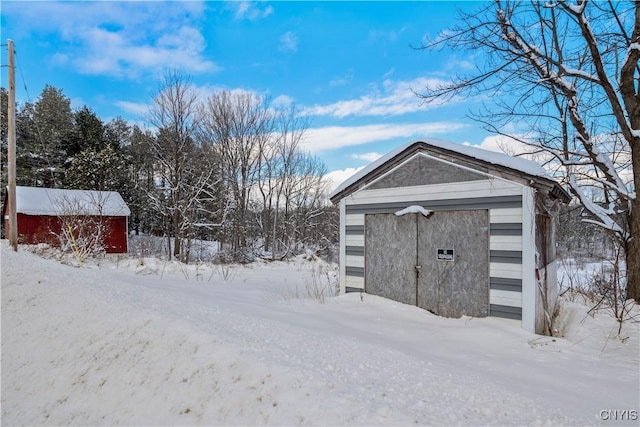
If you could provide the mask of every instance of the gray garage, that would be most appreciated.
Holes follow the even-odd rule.
[[[524,329],[538,333],[546,333],[546,316],[553,311],[557,294],[555,261],[554,220],[559,204],[570,201],[570,195],[546,174],[540,166],[527,160],[440,140],[425,140],[404,145],[371,164],[340,185],[331,196],[331,201],[340,205],[340,241],[341,287],[343,292],[363,292],[418,306],[441,316],[503,317],[519,321]]]

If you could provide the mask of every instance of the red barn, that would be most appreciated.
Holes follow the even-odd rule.
[[[72,231],[75,238],[99,238],[101,247],[108,253],[126,253],[128,249],[128,220],[130,210],[118,192],[55,189],[17,186],[16,190],[17,228],[19,242],[28,244],[43,243],[59,245],[61,234],[68,229]],[[5,199],[3,214],[5,221],[5,235],[8,235],[9,228],[7,196]]]

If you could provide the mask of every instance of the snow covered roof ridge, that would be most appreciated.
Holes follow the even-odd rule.
[[[332,200],[341,193],[354,184],[369,174],[414,145],[419,144],[424,144],[456,153],[491,164],[504,167],[533,177],[540,178],[551,183],[555,182],[547,173],[544,168],[537,163],[530,160],[501,153],[490,151],[477,147],[469,146],[445,140],[429,138],[408,143],[400,146],[371,163],[343,182],[328,196]]]
[[[32,187],[16,186],[16,205],[17,213],[28,215],[63,216],[68,215],[91,215],[114,216],[130,216],[130,210],[118,192],[112,191],[77,190],[59,189]]]

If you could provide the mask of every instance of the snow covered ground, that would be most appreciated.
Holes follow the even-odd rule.
[[[632,415],[639,405],[639,355],[638,324],[628,324],[623,332],[624,342],[614,336],[615,323],[605,314],[591,318],[581,306],[570,306],[561,319],[562,328],[570,340],[530,335],[508,320],[439,318],[423,310],[369,295],[348,294],[320,301],[306,298],[308,285],[319,281],[326,266],[319,261],[256,264],[225,269],[202,266],[187,267],[146,259],[142,267],[134,257],[76,268],[23,251],[14,253],[2,242],[2,425],[535,425],[637,425]],[[611,422],[615,415],[626,420]]]

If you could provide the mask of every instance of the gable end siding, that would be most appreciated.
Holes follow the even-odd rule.
[[[395,188],[422,185],[428,185],[481,180],[487,179],[487,176],[472,171],[466,168],[457,167],[440,160],[435,159],[419,153],[403,164],[397,167],[367,187],[369,189]]]

